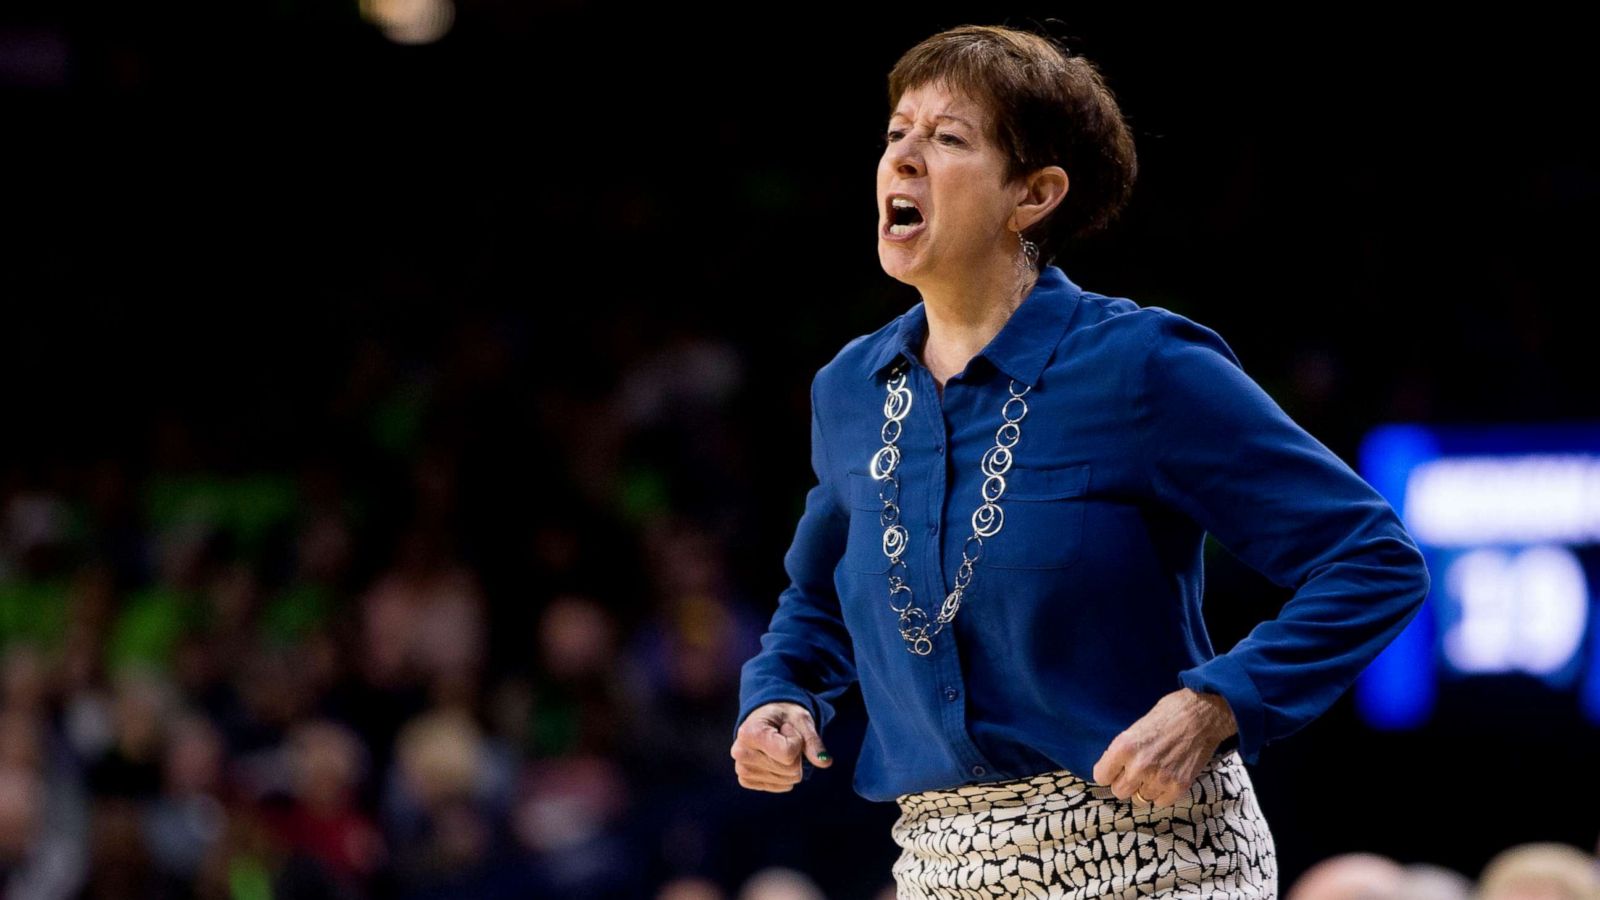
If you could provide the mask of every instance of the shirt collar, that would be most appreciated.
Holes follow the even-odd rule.
[[[1081,288],[1069,279],[1059,266],[1049,265],[1042,269],[1031,291],[993,338],[978,354],[1008,376],[1031,387],[1036,386],[1040,375],[1057,345],[1080,300]],[[927,324],[924,302],[920,302],[900,316],[871,360],[871,378],[876,381],[886,368],[901,360],[921,365],[917,351],[925,339]]]

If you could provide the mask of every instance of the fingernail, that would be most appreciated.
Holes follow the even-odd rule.
[[[831,761],[831,755],[825,751],[822,752],[819,752],[818,757],[820,761],[827,762]]]

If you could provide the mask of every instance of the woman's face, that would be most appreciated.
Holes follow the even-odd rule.
[[[1018,251],[1018,237],[1007,225],[1025,189],[1003,184],[1006,160],[989,138],[988,111],[963,94],[948,92],[943,85],[931,84],[905,91],[889,120],[877,173],[879,213],[878,252],[884,271],[901,282],[921,286],[958,282],[959,274],[983,270],[999,259],[1009,259]],[[900,197],[916,206],[916,212],[897,210],[893,204]]]

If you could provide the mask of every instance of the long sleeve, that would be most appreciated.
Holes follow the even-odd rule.
[[[856,679],[853,650],[832,576],[846,545],[849,519],[828,482],[829,469],[817,403],[817,386],[814,378],[811,387],[811,463],[818,482],[809,489],[792,543],[783,560],[790,583],[779,595],[778,605],[761,640],[761,651],[742,666],[739,711],[734,727],[735,734],[754,708],[773,701],[788,700],[807,706],[821,735],[835,714],[833,704]],[[811,775],[809,761],[805,764],[807,778]]]
[[[1326,711],[1416,615],[1429,590],[1430,578],[1422,555],[1389,503],[1333,452],[1294,422],[1243,369],[1235,354],[1215,331],[1170,311],[1157,308],[1155,324],[1146,335],[1144,363],[1134,402],[1140,448],[1152,493],[1215,536],[1233,554],[1278,585],[1295,591],[1276,617],[1260,623],[1231,650],[1180,673],[1180,685],[1223,695],[1236,716],[1239,734],[1229,739],[1252,764],[1265,744],[1295,732]]]

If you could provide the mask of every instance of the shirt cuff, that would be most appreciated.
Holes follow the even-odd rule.
[[[1236,744],[1243,760],[1248,763],[1255,764],[1265,740],[1264,704],[1254,683],[1242,666],[1228,654],[1221,654],[1202,664],[1179,673],[1180,685],[1195,691],[1218,694],[1224,697],[1233,713],[1237,726]],[[1220,746],[1228,747],[1226,741]]]

